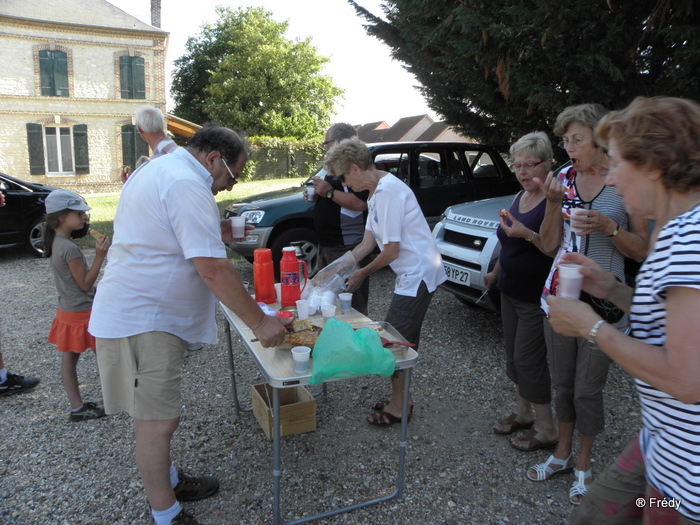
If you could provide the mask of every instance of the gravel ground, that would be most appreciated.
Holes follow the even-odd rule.
[[[331,524],[411,523],[416,524],[564,524],[574,509],[567,499],[572,476],[559,476],[541,484],[525,479],[526,467],[546,459],[551,451],[519,452],[510,447],[505,437],[492,434],[491,424],[511,412],[514,391],[505,375],[500,318],[495,314],[459,303],[451,294],[438,289],[424,322],[419,362],[413,373],[414,415],[409,425],[404,500],[384,503],[319,521]],[[0,398],[3,427],[0,443],[0,524],[94,525],[151,523],[149,509],[133,457],[133,434],[131,418],[123,414],[81,423],[68,423],[68,403],[59,376],[60,354],[45,341],[55,307],[55,290],[47,262],[16,251],[0,252],[0,286],[3,352],[10,371],[41,377],[41,384],[31,393]],[[205,525],[271,523],[272,447],[251,412],[234,420],[222,321],[219,317],[219,345],[209,345],[185,359],[182,422],[173,441],[175,463],[193,473],[215,474],[221,482],[221,491],[209,500],[184,505],[195,510],[198,520]],[[394,489],[399,427],[373,428],[363,420],[370,402],[387,397],[388,380],[368,376],[330,383],[327,397],[317,399],[317,431],[282,438],[282,518],[289,520],[383,495]],[[631,378],[613,364],[606,389],[607,431],[599,437],[594,452],[594,477],[616,457],[641,424],[638,405]],[[393,274],[386,269],[371,278],[370,317],[383,320],[393,288]],[[234,347],[240,397],[245,405],[250,402],[249,386],[263,380],[239,341]],[[83,399],[102,402],[95,356],[87,352],[78,367]],[[249,263],[236,264],[243,278],[252,281]]]

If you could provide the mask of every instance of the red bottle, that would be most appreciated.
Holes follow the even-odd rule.
[[[304,267],[304,278],[308,277],[308,273],[305,261],[300,261],[296,255],[296,251],[294,247],[284,247],[283,254],[280,264],[281,302],[281,307],[295,306],[297,300],[301,299],[301,291],[304,289],[300,287],[300,263]]]
[[[274,286],[274,270],[271,250],[267,248],[263,248],[254,250],[253,274],[254,282],[255,298],[256,302],[262,302],[268,304],[276,302],[276,296]]]

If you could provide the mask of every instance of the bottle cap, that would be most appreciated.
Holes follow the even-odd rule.
[[[267,248],[254,249],[254,262],[263,263],[272,261],[272,254],[271,249]]]
[[[294,313],[292,311],[286,310],[281,310],[275,313],[276,316],[282,318],[292,318],[294,317]]]

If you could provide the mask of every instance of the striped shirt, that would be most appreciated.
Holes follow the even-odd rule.
[[[640,397],[644,427],[641,433],[641,444],[647,471],[647,481],[665,496],[681,502],[679,511],[682,515],[694,520],[700,520],[700,402],[686,404],[642,381],[635,380]],[[700,289],[700,206],[670,221],[662,230],[652,252],[642,266],[638,275],[630,313],[631,335],[637,339],[651,345],[663,347],[666,339],[666,294],[670,287],[682,286]]]
[[[561,171],[558,175],[558,180],[565,188],[565,196],[562,203],[563,231],[562,241],[547,278],[541,298],[541,305],[544,312],[548,313],[547,296],[558,294],[558,272],[556,265],[565,253],[578,252],[588,256],[600,265],[604,270],[609,271],[621,281],[625,281],[624,270],[624,257],[604,233],[597,231],[585,236],[576,236],[571,229],[570,209],[575,208],[582,208],[597,211],[610,218],[618,224],[620,229],[629,230],[629,219],[620,198],[611,187],[606,186],[590,201],[583,201],[579,196],[576,185],[576,178],[577,172],[572,167]]]

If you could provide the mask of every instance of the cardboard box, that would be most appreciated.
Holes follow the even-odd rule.
[[[312,395],[302,386],[280,389],[280,436],[286,436],[316,430],[316,402]],[[266,384],[252,385],[252,403],[253,413],[269,439],[273,439],[272,399],[273,395],[272,388]]]

